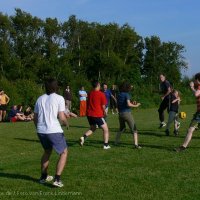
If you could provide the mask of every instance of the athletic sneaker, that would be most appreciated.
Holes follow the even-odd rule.
[[[138,145],[134,145],[134,148],[137,149],[141,149],[142,147]]]
[[[106,150],[111,148],[109,145],[107,146],[104,145],[103,149]]]
[[[165,131],[166,136],[169,136],[169,130],[167,128]]]
[[[178,134],[178,130],[174,130],[174,135],[177,136]]]
[[[182,146],[179,147],[174,149],[174,151],[179,152],[186,150],[186,147]]]
[[[46,183],[47,182],[51,182],[53,180],[53,176],[49,176],[49,175],[45,178],[47,179],[41,179],[38,181],[42,184]]]
[[[80,137],[79,142],[80,146],[83,146],[84,142],[84,137]]]
[[[181,128],[180,127],[180,122],[177,122],[177,129]]]
[[[63,187],[65,185],[60,181],[54,181],[53,184],[55,187]]]
[[[166,123],[165,122],[161,122],[159,128],[162,128],[166,126]]]

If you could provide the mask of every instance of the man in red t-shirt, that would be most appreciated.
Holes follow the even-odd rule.
[[[103,131],[104,137],[104,149],[109,149],[110,147],[108,144],[109,136],[109,132],[107,124],[104,118],[106,114],[105,110],[107,101],[104,93],[100,91],[100,83],[97,81],[93,81],[92,84],[93,90],[89,93],[88,97],[87,108],[87,115],[88,121],[90,125],[90,129],[80,138],[80,145],[83,146],[85,139],[89,136],[96,130],[96,126],[101,127]]]

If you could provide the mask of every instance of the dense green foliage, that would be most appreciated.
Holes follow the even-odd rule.
[[[41,85],[46,77],[52,76],[58,79],[63,88],[66,84],[70,84],[76,97],[79,85],[85,85],[89,90],[89,82],[93,79],[98,79],[109,84],[117,84],[123,80],[129,80],[136,88],[134,94],[145,100],[144,106],[154,105],[158,103],[151,97],[153,92],[158,92],[158,77],[159,73],[165,73],[170,81],[179,89],[183,88],[181,72],[183,69],[187,69],[187,64],[183,56],[185,50],[184,46],[175,42],[162,42],[158,36],[154,36],[143,38],[131,27],[127,23],[121,26],[115,23],[104,24],[96,23],[90,23],[86,21],[79,20],[73,15],[67,20],[60,23],[57,19],[47,18],[43,20],[17,8],[14,16],[10,16],[0,13],[0,74],[2,79],[0,87],[7,89],[6,93],[11,96],[15,94],[7,93],[12,89],[5,86],[2,82],[7,79],[11,85],[22,88],[22,94],[21,99],[15,95],[17,101],[25,102],[33,99],[31,95],[34,89],[38,87],[38,91],[41,91]],[[27,83],[33,86],[30,91],[21,87]],[[145,93],[141,93],[140,88],[145,89]]]
[[[0,194],[0,200],[6,200],[11,199],[15,200],[22,199],[31,200],[46,199],[50,200],[91,199],[120,200],[124,199],[137,200],[181,200],[185,199],[190,200],[199,199],[200,193],[200,182],[199,178],[200,168],[199,164],[200,142],[200,131],[196,131],[188,149],[180,154],[173,151],[173,148],[177,147],[183,142],[187,128],[196,106],[183,106],[181,110],[187,113],[187,119],[181,121],[180,135],[176,137],[171,134],[170,137],[166,137],[163,129],[158,129],[158,115],[156,109],[136,109],[133,113],[139,132],[139,142],[143,148],[138,150],[132,148],[132,136],[127,128],[126,133],[122,134],[121,141],[121,145],[117,147],[113,145],[114,138],[119,126],[117,115],[109,115],[107,120],[110,130],[110,144],[112,148],[106,152],[102,148],[102,133],[100,129],[86,141],[85,145],[81,148],[78,144],[78,139],[88,128],[87,118],[69,119],[70,126],[69,130],[63,129],[69,145],[69,152],[68,163],[62,175],[62,180],[65,185],[64,188],[52,188],[50,184],[45,186],[38,183],[38,179],[40,175],[40,158],[43,151],[40,143],[37,137],[34,126],[32,122],[4,123],[0,123],[0,153],[1,157],[0,168],[1,187]],[[54,175],[56,162],[58,157],[54,152],[50,161],[49,174]]]

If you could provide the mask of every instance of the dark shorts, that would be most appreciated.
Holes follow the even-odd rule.
[[[124,113],[119,113],[119,119],[120,127],[120,131],[123,131],[125,129],[126,125],[126,123],[127,123],[132,133],[136,132],[137,130],[133,117],[131,113],[132,112],[122,112]]]
[[[116,100],[115,102],[112,98],[110,101],[110,108],[113,109],[117,108],[117,105]]]
[[[200,113],[198,112],[194,114],[193,117],[193,118],[190,124],[190,127],[198,128],[198,127],[200,123]]]
[[[44,134],[38,133],[38,136],[42,145],[45,151],[46,150],[51,150],[52,148],[59,154],[63,153],[66,148],[68,147],[63,133],[58,133]]]
[[[91,127],[91,125],[97,126],[95,125],[98,125],[100,127],[106,123],[104,118],[95,117],[87,116],[88,121]]]
[[[7,110],[7,105],[6,104],[2,104],[1,106],[0,104],[0,110],[5,111]]]

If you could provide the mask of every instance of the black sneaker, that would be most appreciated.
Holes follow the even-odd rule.
[[[45,178],[40,177],[42,178],[40,178],[39,183],[43,184],[47,182],[51,182],[53,180],[53,176],[46,175],[48,176]]]
[[[136,149],[140,149],[143,148],[139,145],[134,145],[134,148]]]
[[[159,128],[162,128],[166,126],[166,123],[165,122],[161,122]]]
[[[186,150],[186,147],[182,146],[179,147],[174,149],[174,151],[178,152],[182,152],[182,151]]]
[[[174,130],[174,134],[176,137],[179,133],[178,132],[178,130]]]
[[[167,128],[165,131],[166,136],[169,136],[169,130]]]

